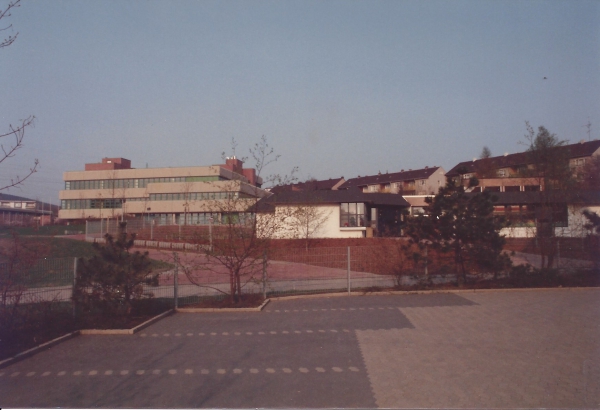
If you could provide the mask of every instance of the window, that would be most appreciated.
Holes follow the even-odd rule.
[[[377,192],[378,190],[378,185],[369,185],[368,188],[368,192]]]
[[[366,215],[364,203],[340,203],[340,227],[361,227],[365,226]]]
[[[497,172],[497,176],[500,177],[505,177],[506,175],[506,170],[504,169],[499,169]]]

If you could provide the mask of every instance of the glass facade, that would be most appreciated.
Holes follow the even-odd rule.
[[[366,208],[364,203],[340,203],[340,227],[362,227],[366,226]]]
[[[208,182],[226,180],[226,179],[219,176],[192,176],[188,177],[172,177],[150,178],[122,179],[81,180],[69,181],[65,181],[65,190],[78,190],[101,189],[116,189],[139,188],[145,188],[148,184],[153,183],[193,182]]]

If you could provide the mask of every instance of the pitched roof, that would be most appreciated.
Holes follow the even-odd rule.
[[[474,161],[467,161],[459,163],[446,173],[446,177],[452,177],[460,175],[459,170],[463,167],[465,173],[472,173],[477,171],[477,167],[484,165],[487,169],[497,169],[509,167],[516,167],[522,165],[526,165],[531,162],[529,152],[522,152],[513,154],[482,159],[478,159]],[[590,156],[600,148],[600,139],[592,141],[566,145],[555,148],[562,150],[567,150],[569,158],[574,158]]]
[[[13,201],[34,201],[33,199],[12,195],[10,194],[0,193],[0,200]]]
[[[423,168],[423,169],[404,171],[387,174],[382,174],[360,177],[349,179],[339,187],[340,190],[360,187],[372,184],[378,184],[395,182],[399,182],[407,180],[411,180],[424,179],[428,178],[437,171],[440,167]]]
[[[258,211],[267,212],[272,211],[274,205],[285,204],[336,204],[348,202],[363,203],[367,203],[372,205],[389,206],[408,207],[409,203],[400,195],[379,193],[365,193],[356,189],[348,190],[330,190],[308,191],[282,191],[261,199],[257,205]]]
[[[313,191],[316,190],[332,190],[336,188],[340,184],[344,182],[344,178],[344,177],[324,180],[312,180],[304,182],[299,183],[276,186],[270,189],[271,192],[280,192],[288,190],[293,190],[295,191],[308,189]]]

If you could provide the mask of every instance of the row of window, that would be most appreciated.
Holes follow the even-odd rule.
[[[61,209],[115,209],[122,208],[123,202],[121,199],[72,199],[70,200],[61,200]]]
[[[253,214],[249,213],[226,213],[222,214],[218,213],[202,212],[197,213],[181,213],[175,214],[171,213],[151,214],[146,214],[145,219],[150,222],[154,221],[154,224],[159,225],[207,225],[212,224],[214,225],[232,223],[244,223],[253,220]]]
[[[250,195],[239,192],[204,192],[200,193],[172,193],[150,194],[149,198],[134,198],[112,199],[76,199],[62,200],[61,205],[62,209],[105,209],[122,208],[122,204],[125,202],[152,201],[165,201],[186,200],[190,201],[211,200],[236,199],[241,198],[252,198]]]
[[[77,190],[100,189],[116,189],[139,188],[145,188],[148,184],[153,183],[191,182],[208,182],[226,180],[219,176],[189,176],[187,177],[172,177],[150,178],[124,179],[81,180],[71,181],[65,181],[65,190]]]
[[[149,198],[152,201],[177,200],[187,200],[191,201],[202,200],[211,200],[230,199],[247,198],[251,198],[251,196],[241,192],[199,192],[197,193],[173,193],[151,194]]]

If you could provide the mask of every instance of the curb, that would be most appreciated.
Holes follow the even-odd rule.
[[[270,302],[270,298],[267,298],[259,307],[253,308],[177,308],[176,311],[178,313],[204,313],[225,312],[258,312],[262,311],[265,306]]]
[[[135,327],[130,329],[85,329],[79,330],[69,333],[20,353],[12,357],[0,361],[0,369],[11,365],[34,355],[51,347],[80,335],[102,335],[134,334],[169,315],[173,314],[174,310],[171,309],[159,315],[154,317]]]
[[[79,335],[79,330],[71,333],[67,334],[35,347],[20,353],[10,358],[0,361],[0,369],[8,366],[22,360],[34,355],[39,352],[43,350],[75,337]]]
[[[134,334],[156,322],[174,313],[174,309],[172,309],[152,318],[133,328],[129,329],[85,329],[79,330],[79,334],[84,335],[124,335]]]
[[[346,292],[299,295],[272,297],[270,299],[274,301],[282,300],[307,299],[325,297],[337,297],[360,296],[404,295],[413,294],[432,294],[455,293],[487,293],[508,292],[519,291],[517,292],[534,291],[552,291],[556,290],[561,291],[598,290],[600,290],[600,287],[551,287],[547,288],[513,288],[491,289],[458,289],[436,290],[395,291],[384,291],[386,290],[371,292],[350,292],[350,295]]]

